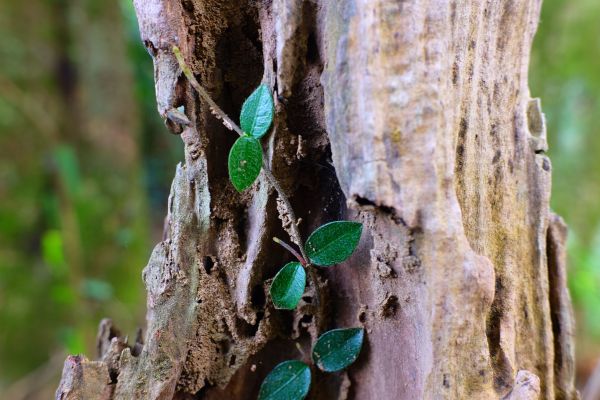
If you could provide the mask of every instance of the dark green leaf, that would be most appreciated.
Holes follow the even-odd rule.
[[[262,384],[259,393],[258,400],[301,400],[305,398],[309,391],[311,380],[310,368],[304,362],[293,360],[284,362],[276,366],[265,379]]]
[[[336,221],[324,225],[320,227],[311,234],[306,243],[306,249],[307,255],[312,263],[321,266],[328,266],[345,261],[354,251],[360,239],[362,228],[362,224],[357,222],[345,221]]]
[[[262,84],[246,99],[242,107],[240,118],[241,127],[244,132],[258,139],[262,137],[268,130],[272,122],[274,109],[273,99],[269,89],[266,85]]]
[[[317,340],[312,353],[314,363],[322,370],[328,372],[333,372],[341,370],[353,363],[357,358],[362,347],[364,332],[364,328],[349,328],[347,329],[335,329],[325,333]]]
[[[305,289],[306,281],[306,274],[304,269],[300,263],[296,262],[290,262],[283,267],[276,275],[270,289],[270,293],[275,307],[279,309],[294,309],[297,305]]]
[[[240,192],[251,186],[260,173],[262,162],[262,149],[260,144],[255,138],[248,136],[242,136],[235,142],[230,151],[229,155],[228,164],[230,179],[235,188]]]

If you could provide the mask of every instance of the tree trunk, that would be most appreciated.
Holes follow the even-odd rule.
[[[143,274],[148,292],[147,327],[143,346],[127,347],[105,323],[99,337],[102,361],[93,363],[82,358],[67,359],[59,395],[93,386],[86,399],[255,399],[265,375],[280,361],[303,357],[294,342],[307,350],[318,334],[332,327],[365,326],[367,339],[359,360],[344,373],[324,374],[314,371],[310,399],[578,399],[573,382],[572,319],[565,275],[565,225],[549,209],[551,167],[546,155],[545,124],[538,101],[530,98],[527,80],[529,54],[539,15],[540,0],[506,1],[317,0],[229,1],[205,0],[135,0],[142,39],[154,59],[158,113],[183,105],[193,124],[181,132],[187,159],[178,168],[172,187],[165,240],[157,245]],[[177,44],[199,80],[231,117],[237,116],[244,98],[262,81],[277,92],[275,124],[267,144],[268,162],[292,201],[304,237],[323,222],[343,218],[361,221],[366,226],[359,250],[348,262],[319,272],[319,288],[311,287],[296,312],[274,311],[264,284],[289,259],[270,239],[283,233],[275,194],[263,178],[247,193],[239,195],[227,181],[226,156],[234,138],[200,101],[182,75],[171,49]]]

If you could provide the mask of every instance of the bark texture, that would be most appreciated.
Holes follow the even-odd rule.
[[[310,399],[577,399],[573,383],[572,317],[566,283],[564,223],[549,211],[550,174],[544,119],[538,99],[531,99],[527,83],[528,58],[539,15],[540,1],[280,0],[267,1],[167,0],[135,0],[142,39],[154,59],[158,110],[165,118],[169,109],[183,105],[193,125],[184,129],[169,120],[167,124],[185,143],[186,161],[178,167],[171,194],[165,240],[157,245],[143,275],[149,293],[145,345],[130,348],[116,335],[101,335],[101,356],[111,378],[108,399],[254,399],[263,378],[275,364],[291,357],[302,358],[293,341],[308,349],[317,334],[327,328],[364,325],[367,341],[358,362],[340,375],[314,372]],[[261,80],[277,93],[275,124],[266,145],[270,165],[293,203],[304,236],[329,219],[347,218],[364,222],[365,228],[360,248],[347,263],[320,272],[318,288],[310,287],[296,312],[275,311],[267,296],[268,281],[288,258],[270,239],[283,234],[280,222],[287,220],[267,182],[261,178],[249,192],[238,195],[227,181],[226,156],[235,136],[221,126],[183,78],[170,48],[177,44],[200,81],[229,115],[237,116],[243,100]],[[95,368],[66,368],[64,379],[72,382],[71,371],[97,374]]]

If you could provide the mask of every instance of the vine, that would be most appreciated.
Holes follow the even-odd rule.
[[[315,271],[317,266],[326,267],[343,262],[351,256],[359,242],[363,224],[350,221],[334,221],[323,225],[316,229],[303,244],[294,212],[289,200],[267,164],[260,140],[269,130],[273,121],[274,109],[273,97],[268,87],[262,83],[245,101],[242,107],[239,126],[214,102],[208,93],[197,81],[178,48],[174,45],[173,52],[182,71],[194,89],[209,106],[212,113],[229,129],[237,133],[239,137],[231,148],[228,159],[228,170],[231,183],[238,192],[248,189],[262,172],[271,186],[275,189],[291,220],[290,229],[291,240],[297,245],[299,253],[289,244],[277,238],[272,239],[291,253],[298,260],[284,265],[275,276],[269,290],[271,299],[276,309],[292,310],[296,308],[305,290],[307,270],[314,287],[318,303],[319,295]],[[326,372],[335,372],[344,369],[357,359],[362,347],[364,328],[332,329],[319,337],[312,350],[312,360],[317,367]],[[258,400],[302,400],[308,395],[311,382],[311,368],[302,361],[291,360],[279,363],[262,382]],[[187,117],[182,112],[172,111],[178,120],[189,124]]]

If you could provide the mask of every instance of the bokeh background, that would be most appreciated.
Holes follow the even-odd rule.
[[[168,133],[155,110],[152,63],[145,49],[141,46],[131,0],[0,0],[0,399],[52,399],[66,353],[95,354],[94,343],[98,323],[105,315],[114,318],[124,333],[134,337],[136,327],[144,325],[145,301],[141,272],[155,243],[160,240],[169,187],[176,163],[182,159],[182,147],[178,138]],[[530,78],[532,97],[541,97],[548,124],[550,154],[553,164],[553,207],[569,224],[570,285],[577,316],[577,368],[579,384],[583,384],[600,357],[600,0],[545,0],[540,24],[533,51]]]

